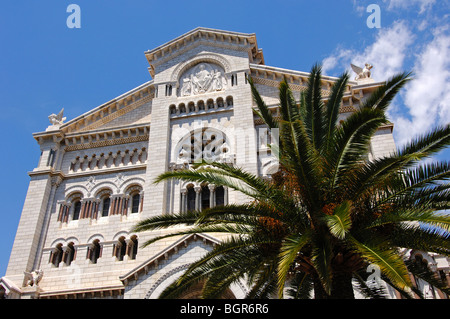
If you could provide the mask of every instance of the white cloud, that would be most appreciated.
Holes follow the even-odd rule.
[[[414,80],[407,86],[403,95],[404,103],[406,107],[408,118],[404,114],[399,116],[393,115],[397,145],[402,145],[416,135],[425,133],[437,125],[444,125],[450,123],[450,36],[444,32],[440,31],[435,33],[433,40],[427,44],[417,57],[414,68]]]
[[[331,72],[337,69],[345,69],[350,70],[350,63],[357,65],[362,66],[366,63],[370,63],[374,66],[372,70],[372,78],[378,81],[382,81],[387,79],[396,73],[402,71],[405,55],[409,46],[413,41],[413,34],[408,28],[405,22],[399,21],[394,23],[392,27],[380,29],[374,43],[363,50],[349,49],[339,49],[333,54],[326,58],[322,61],[323,67],[323,73]]]
[[[419,14],[421,14],[428,10],[432,8],[432,7],[435,2],[435,0],[383,0],[383,2],[389,2],[388,9],[391,10],[400,8],[401,9],[408,9],[414,6],[419,6],[420,9]]]
[[[419,134],[424,134],[436,126],[450,123],[450,27],[446,25],[441,25],[432,29],[427,34],[431,35],[431,39],[425,42],[413,33],[412,28],[404,21],[398,21],[389,28],[381,28],[373,43],[365,48],[359,49],[340,48],[323,60],[323,74],[338,75],[345,69],[350,69],[350,62],[361,66],[367,62],[373,64],[372,77],[377,81],[383,81],[395,74],[402,71],[409,71],[410,67],[404,65],[413,65],[414,79],[402,91],[389,108],[389,117],[394,123],[394,134],[397,146],[401,146]]]

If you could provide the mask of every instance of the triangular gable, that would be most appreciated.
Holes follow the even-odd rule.
[[[260,64],[264,64],[264,58],[262,50],[258,48],[255,33],[250,34],[198,27],[154,49],[144,52],[150,66],[148,69],[151,76],[154,78],[156,66],[176,57],[177,56],[200,45],[204,44],[217,47],[226,48],[231,48],[242,51],[247,51],[249,56],[250,63]]]
[[[72,133],[85,132],[98,129],[105,126],[109,123],[137,109],[143,105],[149,102],[153,99],[154,95],[153,81],[149,81],[134,89],[119,96],[114,99],[95,108],[79,116],[60,126],[60,130],[65,134]]]
[[[167,260],[171,255],[175,253],[179,250],[188,246],[190,242],[199,240],[199,239],[213,246],[220,243],[220,241],[212,237],[205,234],[189,234],[191,235],[186,235],[169,246],[146,261],[136,267],[118,278],[126,285],[131,280],[137,280],[140,275],[148,273],[152,267],[159,265],[159,260]]]

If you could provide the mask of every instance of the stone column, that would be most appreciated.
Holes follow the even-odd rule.
[[[199,186],[195,186],[194,189],[196,193],[195,208],[195,210],[201,210],[201,187]]]
[[[209,184],[208,186],[210,193],[210,208],[216,207],[215,206],[215,190],[216,186],[213,184]]]
[[[181,196],[180,209],[181,213],[182,213],[186,212],[187,208],[187,189],[182,189],[181,192]]]
[[[228,187],[225,187],[224,185],[224,205],[228,205]]]

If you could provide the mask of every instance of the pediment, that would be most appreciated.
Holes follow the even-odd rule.
[[[191,242],[200,240],[213,246],[221,242],[220,241],[208,235],[204,234],[190,234],[184,236],[165,249],[159,252],[155,255],[120,277],[118,278],[126,285],[131,280],[138,280],[139,276],[147,274],[152,268],[157,267],[160,262],[169,258],[172,254],[176,253],[183,248],[186,248]]]
[[[262,50],[258,48],[255,34],[240,33],[199,27],[156,48],[145,52],[148,63],[150,64],[149,71],[154,78],[156,66],[161,64],[201,45],[205,45],[241,51],[248,52],[250,63],[260,64],[264,64],[264,59]]]
[[[154,96],[154,89],[151,81],[150,81],[130,91],[79,116],[60,126],[60,130],[65,134],[80,133],[122,126],[134,125],[137,123],[149,123],[149,119],[142,118],[146,116],[149,118],[150,114],[150,104]],[[148,112],[139,112],[139,109],[148,104]]]

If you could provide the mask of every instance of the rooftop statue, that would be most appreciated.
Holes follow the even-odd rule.
[[[39,269],[40,270],[35,270],[31,272],[24,272],[25,276],[26,284],[24,285],[29,286],[38,286],[39,283],[42,278],[44,273],[43,270]]]
[[[353,70],[357,75],[355,78],[356,81],[364,79],[369,79],[371,76],[371,71],[370,71],[373,67],[373,66],[367,63],[366,63],[364,67],[365,68],[362,68],[353,64],[351,64],[352,71]]]
[[[63,117],[64,108],[62,108],[60,112],[56,115],[57,114],[52,114],[48,117],[52,125],[62,125],[63,123],[66,119],[66,117]]]

